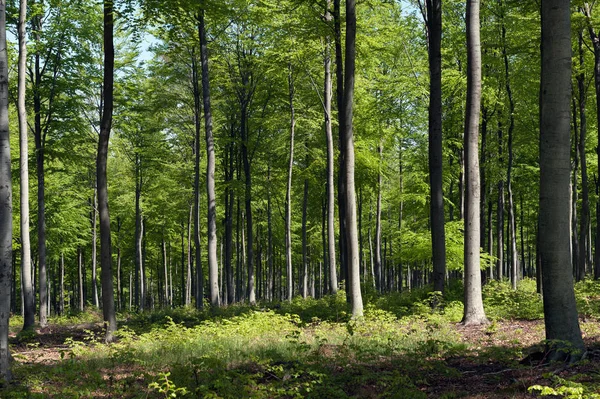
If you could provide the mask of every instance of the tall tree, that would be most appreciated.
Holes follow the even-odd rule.
[[[334,159],[335,155],[332,128],[331,112],[332,90],[331,63],[331,38],[328,34],[325,39],[324,60],[324,104],[325,128],[327,147],[327,244],[330,293],[337,294],[337,278],[336,265],[335,242],[335,210]],[[325,22],[330,23],[332,19],[330,11],[331,1],[328,0],[325,5]]]
[[[105,339],[108,343],[114,340],[114,334],[117,329],[114,301],[112,263],[110,218],[108,204],[107,171],[108,147],[110,134],[112,125],[113,107],[114,65],[114,45],[113,41],[114,31],[114,5],[112,0],[104,0],[104,74],[103,97],[103,107],[98,144],[98,153],[96,162],[98,203],[100,224],[101,280],[102,292],[103,316],[106,326],[106,334]]]
[[[286,195],[285,206],[285,219],[286,231],[285,235],[286,263],[287,289],[287,300],[291,303],[293,296],[293,278],[292,273],[293,269],[292,260],[291,218],[291,202],[292,180],[292,176],[294,160],[294,142],[296,119],[295,119],[294,96],[294,78],[291,62],[288,67],[288,85],[289,97],[288,95],[290,114],[290,137],[289,154],[288,175]]]
[[[218,306],[220,301],[219,295],[217,249],[216,205],[215,182],[215,156],[210,88],[209,67],[209,59],[205,23],[205,10],[202,8],[199,15],[199,25],[198,23],[201,57],[202,83],[202,91],[204,112],[207,159],[207,178],[206,182],[208,209],[208,251],[207,255],[208,259],[209,287],[211,306]]]
[[[12,272],[12,198],[11,165],[8,108],[9,97],[8,90],[8,60],[6,36],[6,0],[0,0],[0,377],[7,381],[11,380],[10,356],[8,339],[11,296]]]
[[[569,351],[553,350],[550,359],[579,359],[583,354],[584,346],[579,325],[574,293],[570,251],[569,247],[570,231],[564,227],[569,225],[570,140],[571,60],[572,53],[571,42],[570,0],[544,0],[541,5],[541,52],[542,56],[540,98],[541,109],[540,122],[540,209],[539,248],[541,260],[546,339],[561,347],[569,344]]]
[[[443,179],[442,167],[443,163],[442,144],[442,71],[441,46],[442,32],[442,0],[426,0],[426,21],[428,37],[428,44],[430,83],[429,90],[429,169],[430,191],[430,209],[433,265],[434,273],[433,277],[434,291],[444,292],[444,282],[446,271],[445,224],[443,197]]]
[[[466,325],[482,324],[487,322],[483,306],[481,284],[480,261],[480,187],[478,149],[479,135],[479,121],[481,94],[481,58],[480,25],[479,17],[480,5],[479,0],[468,0],[467,5],[466,17],[467,29],[467,95],[464,138],[466,191],[465,213],[464,264],[464,314],[462,322]]]
[[[589,2],[585,2],[583,8],[589,35],[593,46],[594,56],[594,76],[596,103],[597,141],[598,145],[596,147],[598,157],[600,160],[600,40],[594,27],[591,20],[592,12],[592,6]],[[600,196],[596,204],[596,236],[595,247],[600,249]],[[596,250],[594,254],[594,279],[600,279],[600,251]],[[598,162],[598,176],[600,176],[600,162]],[[596,183],[598,191],[599,183]]]
[[[31,252],[29,218],[29,181],[28,132],[26,102],[27,53],[26,38],[26,26],[27,0],[21,0],[20,3],[18,33],[19,47],[18,86],[18,109],[19,127],[20,157],[19,161],[20,169],[20,212],[21,256],[21,277],[22,279],[24,319],[23,330],[27,330],[33,326],[35,321],[35,305],[34,290],[32,282],[31,263]]]
[[[356,199],[355,192],[355,161],[353,131],[353,106],[355,74],[356,40],[356,5],[354,0],[346,0],[346,31],[343,106],[344,128],[339,141],[343,142],[344,175],[343,173],[345,186],[344,199],[345,204],[346,234],[348,278],[353,318],[357,318],[363,316],[363,304],[360,283],[360,272],[357,221]]]

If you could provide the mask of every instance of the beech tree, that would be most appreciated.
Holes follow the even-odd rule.
[[[117,326],[114,302],[111,237],[110,218],[108,204],[107,163],[109,139],[112,125],[114,76],[114,46],[113,41],[114,31],[114,4],[112,0],[104,0],[104,72],[103,105],[102,116],[98,141],[97,170],[96,180],[98,185],[98,203],[100,222],[101,262],[101,273],[103,316],[105,322],[106,334],[105,339],[108,343],[113,341]]]
[[[8,58],[6,34],[6,1],[0,0],[0,7],[0,377],[9,382],[12,378],[10,363],[9,339],[9,324],[11,299],[12,269],[12,196],[11,165],[8,110],[9,103]]]
[[[467,53],[468,57],[467,72],[467,96],[464,137],[466,194],[465,205],[464,275],[464,310],[463,323],[467,325],[487,323],[487,319],[484,313],[481,286],[480,259],[480,193],[478,144],[479,140],[479,126],[481,91],[481,49],[479,25],[479,13],[480,5],[479,0],[468,0],[467,5],[466,19],[467,23]]]
[[[546,338],[550,342],[551,360],[577,360],[583,356],[584,346],[579,325],[573,286],[572,263],[569,244],[569,217],[570,146],[571,58],[571,29],[570,2],[565,0],[546,0],[541,4],[542,52],[540,99],[541,110],[540,119],[540,224],[539,231]],[[564,350],[567,342],[570,350]]]

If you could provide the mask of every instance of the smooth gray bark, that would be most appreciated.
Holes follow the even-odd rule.
[[[541,261],[546,338],[561,346],[568,342],[571,350],[567,352],[554,351],[552,358],[558,360],[567,357],[574,360],[583,356],[584,346],[579,325],[574,293],[570,254],[569,250],[570,232],[564,227],[569,225],[570,139],[571,64],[572,60],[571,39],[570,2],[565,0],[544,0],[541,5],[542,46],[541,84],[540,169],[540,207],[539,248]]]
[[[377,291],[381,293],[383,291],[382,284],[383,279],[382,275],[381,234],[381,219],[382,181],[381,171],[382,153],[382,145],[381,140],[378,146],[379,166],[377,185],[377,199],[375,223],[375,242],[374,247],[375,254],[374,258],[375,264],[375,286]]]
[[[346,234],[348,276],[352,309],[352,318],[363,317],[363,304],[360,283],[360,271],[357,224],[357,216],[354,175],[355,165],[354,143],[353,136],[353,105],[355,74],[356,40],[356,5],[354,0],[346,0],[346,33],[345,56],[344,91],[343,99],[344,119],[344,133],[342,138],[344,154],[344,166]]]
[[[479,0],[468,0],[466,16],[467,24],[467,47],[468,55],[467,78],[467,96],[464,139],[465,157],[465,179],[466,185],[464,255],[465,268],[464,277],[464,314],[462,323],[466,325],[474,325],[487,323],[482,298],[480,264],[480,187],[478,149],[479,121],[481,94],[481,50],[479,22]]]
[[[12,190],[8,106],[9,101],[8,84],[8,61],[6,37],[6,4],[5,0],[0,0],[0,377],[7,381],[12,379],[10,360],[9,341],[8,343],[12,276],[12,235],[13,231],[12,220]]]
[[[18,86],[18,110],[20,153],[19,163],[20,167],[20,226],[21,248],[21,271],[24,307],[24,319],[23,330],[31,328],[35,322],[35,298],[32,278],[31,267],[30,219],[29,196],[28,134],[26,99],[26,83],[27,63],[26,26],[27,0],[20,0],[18,33],[19,47]]]
[[[219,306],[220,301],[218,280],[219,276],[218,272],[219,268],[217,257],[217,222],[216,205],[215,182],[215,154],[213,134],[213,128],[209,72],[209,59],[205,26],[204,9],[201,9],[199,19],[199,33],[201,49],[202,91],[204,114],[207,158],[206,185],[207,192],[208,212],[207,220],[208,226],[208,236],[207,251],[209,282],[209,291],[211,306]]]
[[[287,287],[287,300],[291,303],[293,296],[293,278],[291,228],[291,201],[292,177],[294,158],[294,142],[296,119],[295,119],[294,96],[294,80],[292,67],[290,63],[288,73],[288,95],[290,115],[290,141],[289,152],[288,175],[286,195],[285,206],[285,223],[286,231],[285,235],[286,263]]]
[[[335,206],[334,161],[335,155],[332,129],[331,110],[332,93],[331,60],[331,40],[328,35],[325,40],[324,77],[324,102],[325,128],[327,147],[327,242],[330,292],[335,295],[337,291],[336,253],[335,250]],[[327,0],[325,16],[326,21],[331,21],[332,17],[329,11],[330,1]]]

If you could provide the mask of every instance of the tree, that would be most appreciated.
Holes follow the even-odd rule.
[[[199,18],[199,34],[201,55],[202,73],[202,88],[205,124],[205,131],[207,147],[207,178],[206,182],[208,207],[208,263],[210,300],[212,306],[218,306],[220,301],[219,295],[218,276],[217,247],[216,209],[215,180],[215,156],[212,121],[212,113],[210,91],[209,67],[208,62],[209,60],[204,18],[205,10],[201,8]]]
[[[18,86],[18,107],[19,129],[20,157],[19,161],[20,169],[20,210],[21,260],[21,272],[24,306],[24,319],[23,330],[27,330],[33,326],[35,321],[35,307],[34,288],[32,283],[31,262],[31,252],[29,218],[29,178],[28,135],[27,114],[25,101],[26,99],[27,56],[26,35],[26,24],[27,0],[21,0],[20,3],[18,33],[19,47]]]
[[[0,377],[7,381],[12,379],[10,364],[10,356],[8,339],[11,296],[12,272],[12,198],[11,165],[8,108],[9,99],[8,86],[8,59],[6,37],[6,4],[5,0],[0,0]]]
[[[360,283],[360,272],[358,239],[354,173],[355,161],[352,120],[355,76],[356,36],[356,6],[354,0],[346,0],[346,35],[343,103],[344,129],[340,136],[340,140],[343,144],[344,173],[343,178],[345,185],[344,193],[346,228],[346,240],[348,259],[347,258],[348,276],[353,319],[363,316],[363,306]]]
[[[481,284],[480,261],[480,188],[478,150],[479,122],[481,91],[481,49],[479,23],[479,0],[468,0],[467,5],[466,19],[467,23],[467,52],[468,56],[467,73],[467,96],[464,139],[465,157],[466,198],[465,205],[464,272],[464,314],[462,322],[466,325],[481,324],[488,322],[483,307]]]
[[[443,292],[446,268],[445,227],[443,188],[443,171],[442,112],[442,65],[441,50],[442,28],[442,0],[426,0],[426,23],[427,29],[430,83],[429,90],[429,154],[430,207],[433,265],[434,273],[433,277],[434,291]]]
[[[114,70],[114,53],[113,34],[114,27],[113,0],[104,0],[104,72],[103,107],[98,145],[98,153],[96,161],[96,172],[98,203],[100,223],[101,263],[101,275],[103,314],[106,330],[105,341],[112,342],[117,328],[114,302],[111,238],[110,218],[108,204],[107,171],[108,146],[112,123],[113,105]]]
[[[572,263],[569,246],[569,230],[565,228],[569,223],[570,136],[571,64],[571,39],[570,2],[563,0],[545,0],[541,5],[541,28],[542,32],[541,51],[542,55],[540,97],[541,110],[540,119],[540,196],[539,201],[540,211],[540,254],[541,260],[546,338],[553,345],[550,360],[578,360],[583,354],[584,346],[579,325],[573,286]],[[560,351],[567,346],[570,350]]]
[[[327,245],[329,273],[330,293],[337,294],[337,278],[335,248],[335,201],[334,168],[334,149],[331,114],[332,87],[331,66],[331,38],[328,34],[325,39],[324,64],[324,96],[323,100],[325,121],[325,128],[327,147]],[[332,17],[330,11],[331,1],[328,0],[325,5],[325,21],[330,24]]]

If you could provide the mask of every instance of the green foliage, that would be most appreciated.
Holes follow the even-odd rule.
[[[536,291],[536,285],[535,280],[529,279],[520,280],[516,291],[511,288],[510,282],[506,281],[489,281],[483,288],[484,305],[488,318],[495,319],[519,319],[534,320],[543,318],[543,306],[541,297]]]
[[[546,396],[555,396],[568,399],[600,399],[600,394],[592,392],[584,385],[580,383],[566,379],[554,374],[551,374],[545,377],[551,380],[552,386],[538,385],[530,386],[527,391],[536,393],[543,397]]]

